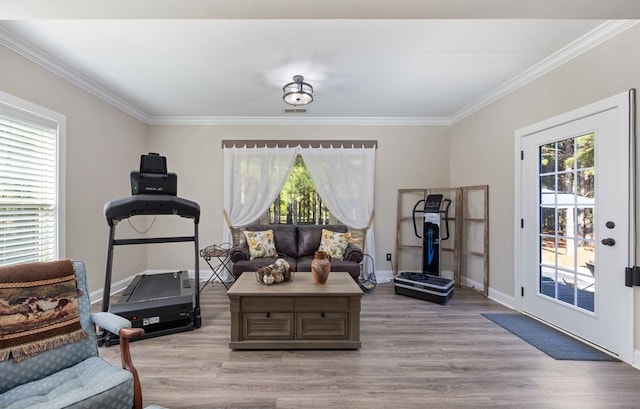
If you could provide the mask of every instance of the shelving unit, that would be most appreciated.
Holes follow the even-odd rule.
[[[422,252],[422,242],[415,234],[413,223],[413,207],[417,201],[425,199],[427,195],[437,193],[452,201],[448,219],[451,238],[441,242],[442,260],[442,271],[453,271],[453,276],[457,287],[465,287],[477,290],[484,296],[488,296],[489,280],[489,224],[488,201],[488,185],[448,188],[398,189],[396,245],[394,257],[395,274],[401,271],[420,271]],[[482,270],[480,275],[476,270]],[[481,263],[482,267],[477,266]]]

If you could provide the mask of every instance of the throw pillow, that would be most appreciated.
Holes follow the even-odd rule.
[[[344,259],[345,251],[348,245],[350,237],[350,233],[342,233],[334,232],[329,230],[323,229],[322,232],[320,244],[318,251],[322,251],[328,253],[332,259],[342,260]]]
[[[275,246],[273,230],[268,230],[264,231],[245,231],[243,232],[247,241],[251,261],[256,258],[271,257],[277,257],[277,254]]]

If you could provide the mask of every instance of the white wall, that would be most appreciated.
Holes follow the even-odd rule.
[[[451,145],[451,186],[485,184],[490,185],[490,288],[510,296],[514,296],[514,255],[514,131],[539,121],[640,86],[640,53],[636,52],[640,37],[640,26],[636,25],[630,29],[587,52],[451,127],[450,131]]]
[[[377,140],[375,202],[376,217],[375,222],[377,251],[376,270],[391,271],[391,266],[385,259],[385,253],[394,253],[395,246],[397,189],[402,188],[446,187],[449,180],[449,148],[448,127],[384,126],[151,126],[149,133],[149,150],[167,155],[168,171],[178,173],[178,195],[198,202],[201,208],[200,239],[201,247],[220,242],[225,226],[222,215],[223,203],[223,156],[220,141],[230,139],[269,139],[308,140],[312,139],[361,140]],[[158,245],[148,249],[148,269],[192,269],[194,264],[191,243]],[[192,234],[192,223],[186,219],[168,218],[156,222],[151,233],[161,235],[169,233]]]
[[[65,115],[67,123],[66,154],[66,252],[63,256],[86,262],[90,292],[103,287],[104,283],[108,228],[102,208],[106,202],[129,194],[128,172],[138,167],[140,154],[146,149],[146,126],[119,110],[4,47],[0,47],[0,90]],[[114,268],[114,281],[146,269],[146,252],[143,248],[131,249],[116,249],[118,256]],[[124,232],[129,226],[123,226]]]

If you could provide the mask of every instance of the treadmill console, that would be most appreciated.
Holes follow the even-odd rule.
[[[167,172],[166,157],[162,156],[157,153],[150,153],[145,155],[141,155],[139,171],[130,171],[131,195],[148,194],[157,194],[177,196],[177,174]]]

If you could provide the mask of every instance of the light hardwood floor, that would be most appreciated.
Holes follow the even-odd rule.
[[[444,306],[413,298],[394,294],[392,283],[379,284],[373,292],[365,294],[362,301],[361,324],[362,349],[353,351],[294,350],[290,351],[229,351],[230,315],[226,291],[220,283],[206,286],[202,292],[202,327],[193,331],[142,340],[132,344],[132,355],[141,378],[145,405],[157,404],[170,408],[253,408],[304,409],[355,408],[377,409],[442,408],[640,408],[640,372],[627,364],[614,362],[556,361],[482,316],[483,312],[508,312],[507,308],[467,290],[457,289],[449,304]],[[119,365],[118,346],[100,348],[101,357]]]

